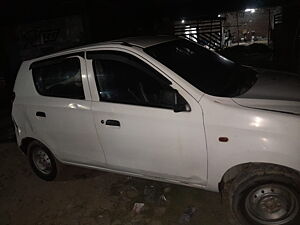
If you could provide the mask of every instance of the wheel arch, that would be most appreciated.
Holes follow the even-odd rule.
[[[264,169],[268,168],[273,170],[282,171],[298,176],[300,179],[300,172],[292,168],[282,165],[270,163],[258,162],[250,162],[248,163],[244,163],[236,165],[228,169],[223,175],[221,179],[218,184],[218,188],[220,193],[226,188],[226,184],[230,183],[233,179],[241,174],[251,170],[260,169]]]
[[[55,157],[56,158],[55,154],[51,150],[48,145],[37,139],[32,137],[26,137],[22,139],[20,143],[21,143],[20,146],[20,148],[25,155],[27,155],[28,146],[34,141],[40,143],[40,144],[45,146]]]
[[[27,155],[27,151],[29,144],[33,142],[34,141],[36,141],[41,142],[36,139],[31,137],[26,137],[22,139],[20,145],[20,149],[21,149],[23,153]]]

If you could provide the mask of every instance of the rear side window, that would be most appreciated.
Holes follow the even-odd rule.
[[[84,92],[82,82],[80,66],[80,62],[78,58],[65,58],[67,59],[62,59],[51,62],[41,62],[39,65],[38,61],[32,69],[34,83],[37,90],[39,94],[46,96],[67,98],[78,99],[84,99]]]

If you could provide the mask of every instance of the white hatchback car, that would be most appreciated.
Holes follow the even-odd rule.
[[[17,140],[20,147],[27,155],[34,172],[43,179],[50,180],[56,178],[58,162],[179,184],[215,191],[220,191],[231,210],[231,219],[233,224],[280,225],[299,225],[300,185],[300,78],[293,74],[284,74],[272,71],[263,71],[239,65],[207,49],[187,40],[173,37],[153,37],[151,38],[130,38],[82,47],[23,62],[17,76],[14,89],[15,96],[12,114],[15,125]]]

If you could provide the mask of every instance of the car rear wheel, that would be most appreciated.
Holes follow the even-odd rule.
[[[42,179],[48,181],[54,180],[57,174],[57,166],[56,161],[54,157],[50,151],[43,145],[37,141],[33,141],[28,147],[28,156],[30,164],[35,174],[41,178]]]
[[[300,181],[298,176],[294,174],[291,174],[285,170],[280,171],[278,170],[273,170],[270,167],[265,169],[260,169],[246,172],[235,178],[229,186],[226,200],[230,208],[230,219],[233,225],[239,224],[244,225],[300,225]]]

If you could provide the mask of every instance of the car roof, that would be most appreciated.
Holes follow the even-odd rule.
[[[85,51],[97,48],[98,47],[102,47],[112,45],[117,45],[130,47],[134,47],[145,48],[149,47],[166,42],[178,39],[178,37],[172,36],[163,35],[159,36],[150,36],[130,37],[102,42],[86,45],[60,51],[47,55],[42,56],[31,60],[29,61],[34,61],[42,59],[50,58],[59,55],[67,54],[72,52]]]
[[[160,36],[147,36],[133,37],[129,37],[118,39],[113,40],[109,41],[101,42],[88,45],[79,47],[77,48],[91,48],[106,45],[114,44],[118,44],[130,46],[134,46],[142,48],[145,48],[150,47],[154,45],[173,40],[178,39],[178,37],[172,36],[162,35]]]
[[[146,36],[142,37],[130,37],[116,40],[114,41],[118,41],[130,44],[131,45],[136,46],[141,48],[145,48],[165,42],[171,41],[177,39],[178,39],[178,37],[172,36]]]

